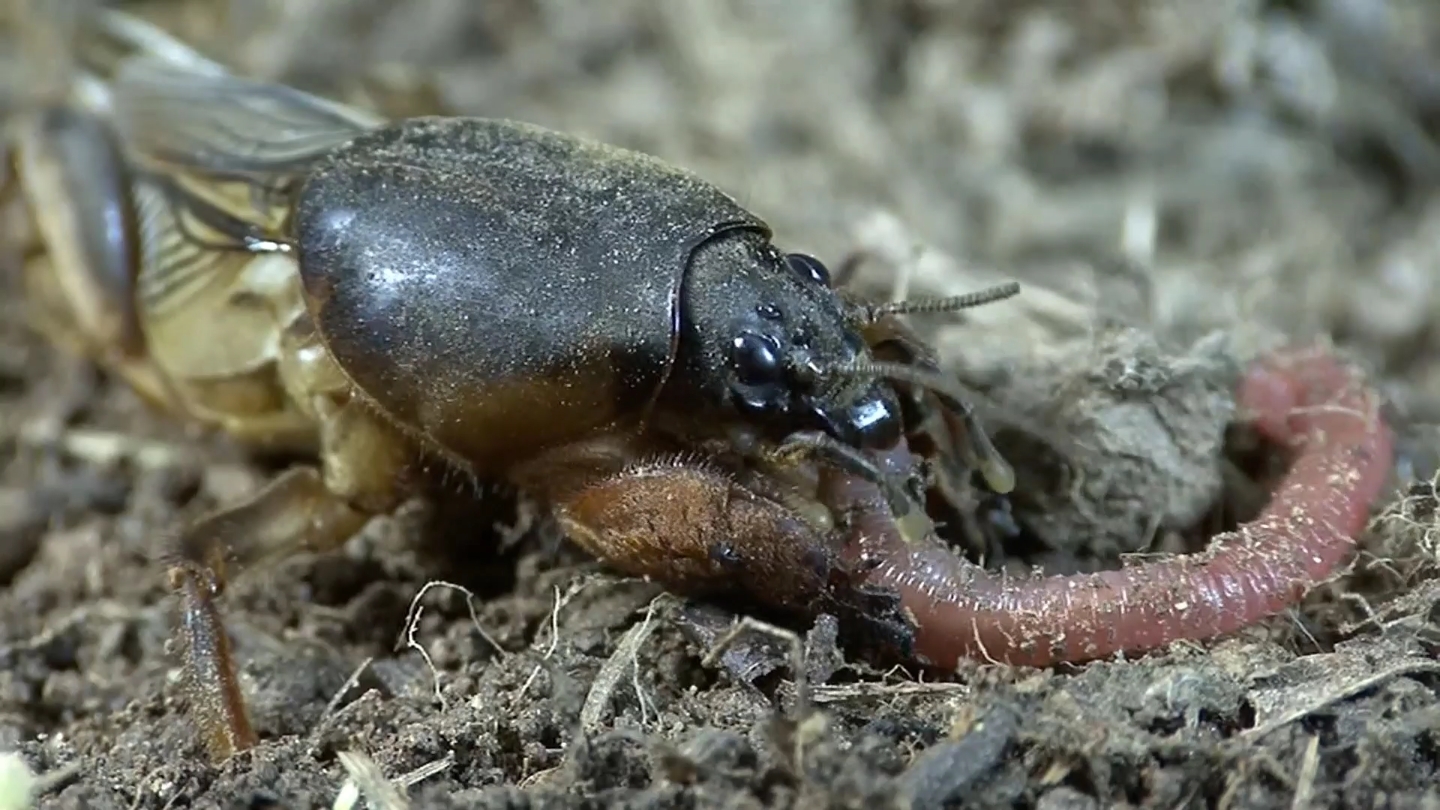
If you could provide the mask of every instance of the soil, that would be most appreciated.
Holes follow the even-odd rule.
[[[1014,513],[1027,542],[992,541],[986,564],[1059,572],[1114,565],[1121,554],[1187,551],[1259,506],[1265,480],[1229,392],[1246,360],[1280,343],[1330,339],[1381,386],[1404,443],[1395,478],[1354,566],[1289,613],[1234,637],[1141,657],[1039,671],[970,666],[948,678],[875,668],[837,648],[834,622],[796,628],[799,640],[753,629],[712,657],[730,615],[612,575],[562,542],[545,516],[497,491],[379,518],[337,555],[303,556],[236,579],[222,602],[262,745],[212,767],[189,720],[169,637],[175,614],[156,555],[186,522],[252,491],[284,466],[152,414],[122,385],[35,337],[8,269],[0,333],[0,750],[17,750],[35,772],[53,775],[37,807],[332,807],[354,777],[376,807],[1122,807],[1440,807],[1440,587],[1433,580],[1440,389],[1440,196],[1440,10],[1420,1],[1330,0],[1173,4],[1104,0],[1060,4],[931,0],[813,3],[742,0],[397,0],[296,0],[273,4],[188,0],[127,5],[238,69],[399,114],[445,111],[524,119],[649,151],[710,177],[772,223],[778,244],[838,261],[855,249],[869,253],[853,284],[877,296],[957,293],[1010,277],[1026,285],[1019,299],[923,324],[949,365],[983,396],[982,412],[1022,477]],[[401,783],[387,804],[372,770]]]

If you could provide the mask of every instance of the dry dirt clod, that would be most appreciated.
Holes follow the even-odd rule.
[[[1243,361],[1229,337],[1216,332],[1183,349],[1168,348],[1142,328],[1112,325],[1033,362],[1024,371],[988,389],[989,396],[1009,405],[1009,413],[993,430],[996,444],[1017,470],[1018,483],[1005,516],[1043,548],[1030,551],[1026,563],[1056,574],[1115,565],[1123,554],[1160,550],[1170,533],[1192,530],[1218,503],[1224,483],[1223,453],[1229,424],[1236,417],[1234,389]]]
[[[28,565],[38,549],[46,528],[50,512],[45,509],[32,491],[16,488],[0,488],[0,585],[8,584],[23,569]]]
[[[1018,733],[1019,724],[1015,708],[1001,703],[993,706],[958,739],[942,742],[928,749],[916,759],[899,779],[897,808],[904,810],[949,806],[961,800],[991,773],[1013,744]]]

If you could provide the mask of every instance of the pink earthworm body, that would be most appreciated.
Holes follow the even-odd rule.
[[[952,670],[962,659],[1035,667],[1090,661],[1120,653],[1142,653],[1181,640],[1200,640],[1234,632],[1294,605],[1310,587],[1330,576],[1352,550],[1386,481],[1392,461],[1392,435],[1379,414],[1378,397],[1328,352],[1315,349],[1282,353],[1256,363],[1244,376],[1238,392],[1239,406],[1266,438],[1294,450],[1293,462],[1261,516],[1214,539],[1206,551],[1099,573],[1018,580],[985,570],[935,543],[908,544],[882,510],[860,510],[855,533],[843,554],[852,561],[870,568],[865,584],[895,589],[915,626],[916,653],[930,665]],[[837,501],[854,503],[861,497],[853,479],[831,483]]]

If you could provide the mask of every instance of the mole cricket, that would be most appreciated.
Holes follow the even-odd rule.
[[[34,233],[23,276],[37,325],[52,340],[110,370],[159,410],[226,432],[244,445],[312,451],[319,463],[290,468],[244,503],[231,505],[180,532],[167,561],[168,581],[179,599],[187,695],[211,756],[218,761],[256,744],[216,601],[235,572],[299,551],[329,551],[418,492],[420,464],[441,462],[476,478],[505,480],[550,507],[568,538],[613,568],[688,594],[735,591],[777,608],[821,608],[863,578],[865,565],[841,560],[848,517],[825,502],[815,480],[829,469],[871,485],[884,499],[865,506],[912,538],[930,530],[921,504],[928,474],[908,454],[891,452],[923,421],[997,492],[1008,492],[1013,474],[977,424],[961,390],[899,316],[959,310],[1015,295],[1013,283],[951,299],[875,304],[836,288],[821,260],[777,248],[768,225],[718,187],[654,157],[515,121],[460,116],[387,120],[286,86],[245,79],[120,11],[97,11],[83,21],[132,50],[108,73],[75,71],[65,92],[43,99],[10,123],[15,194]]]

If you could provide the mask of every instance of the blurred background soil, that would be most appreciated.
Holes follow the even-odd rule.
[[[968,668],[944,683],[840,659],[826,624],[808,634],[805,668],[821,713],[794,724],[794,682],[784,642],[758,636],[720,665],[705,661],[714,620],[645,584],[614,578],[559,543],[543,516],[493,497],[448,522],[416,508],[376,521],[337,556],[303,557],[234,583],[224,602],[263,746],[213,769],[189,725],[167,637],[175,619],[155,553],[184,522],[252,491],[278,468],[148,413],[131,393],[31,336],[8,269],[0,322],[0,745],[52,777],[39,807],[331,807],[346,781],[349,751],[366,757],[418,807],[1440,807],[1440,593],[1432,589],[1435,423],[1440,421],[1440,139],[1440,7],[1417,0],[1167,1],[803,0],[179,0],[123,4],[241,70],[400,115],[439,111],[524,119],[654,153],[706,175],[770,221],[782,246],[838,262],[854,249],[869,252],[855,283],[876,296],[958,293],[1011,277],[1026,284],[1020,299],[924,324],[950,364],[979,390],[1031,497],[1016,504],[1037,542],[989,563],[1075,570],[1110,564],[1122,553],[1193,548],[1199,528],[1244,515],[1244,442],[1229,392],[1245,360],[1278,343],[1329,339],[1379,381],[1404,440],[1393,488],[1354,568],[1289,614],[1222,642],[1044,673]],[[452,527],[440,549],[412,542],[425,523]]]

